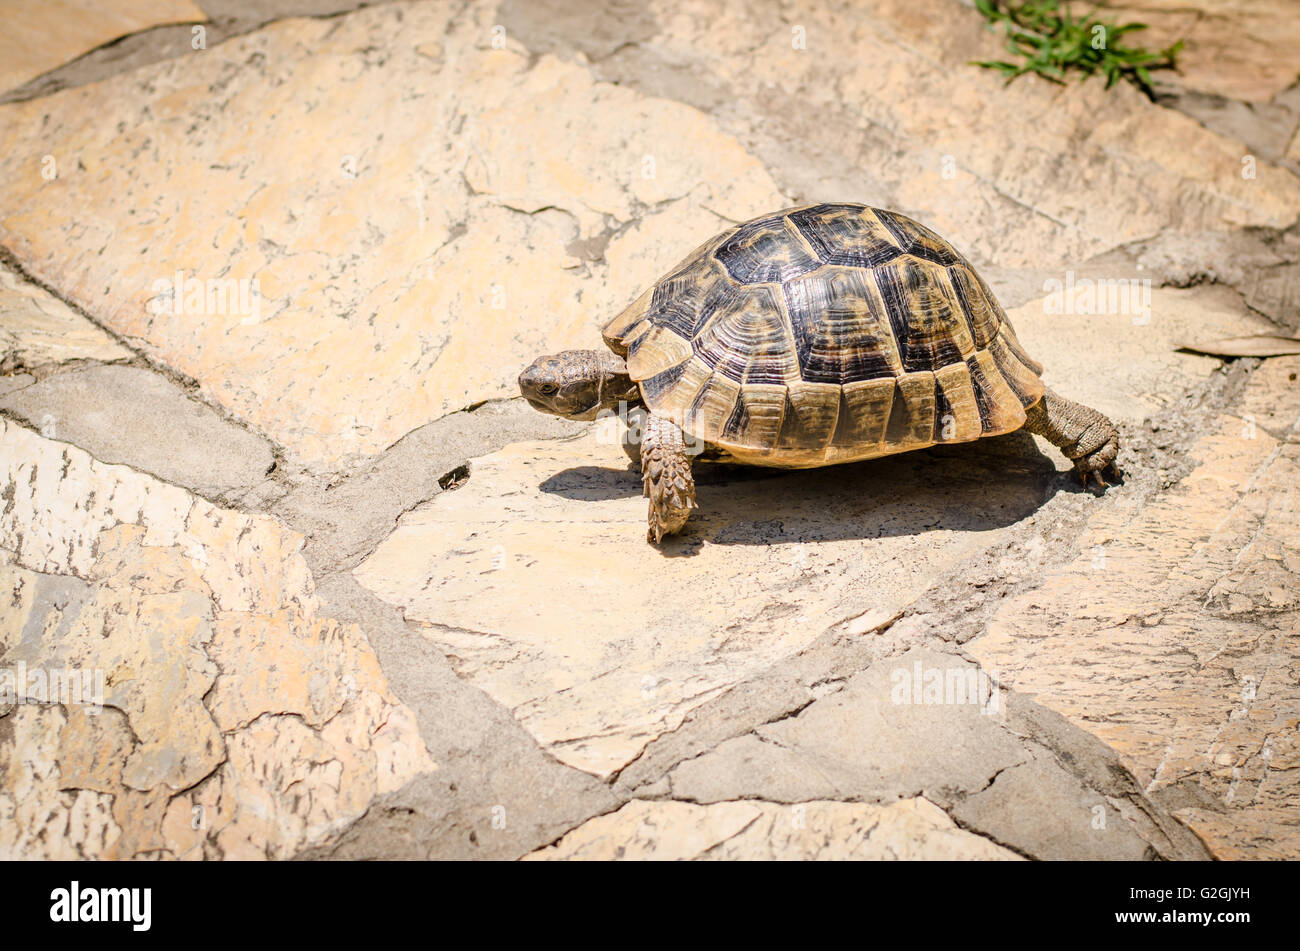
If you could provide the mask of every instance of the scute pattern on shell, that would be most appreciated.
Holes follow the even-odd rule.
[[[962,442],[1019,429],[1042,394],[1041,367],[1025,353],[991,291],[967,261],[936,233],[897,213],[848,203],[812,205],[754,219],[707,241],[603,329],[606,344],[625,358],[649,408],[672,418],[697,437],[725,448],[739,460],[761,465],[800,467],[852,461],[948,442]]]

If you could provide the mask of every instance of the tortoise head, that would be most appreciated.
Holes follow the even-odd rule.
[[[537,410],[573,420],[593,420],[602,409],[616,409],[621,402],[641,403],[639,388],[630,377],[624,360],[608,351],[586,350],[570,350],[537,358],[518,378],[521,395]]]

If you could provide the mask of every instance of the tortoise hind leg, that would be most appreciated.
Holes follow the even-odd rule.
[[[691,470],[691,456],[687,449],[681,428],[666,418],[651,412],[645,421],[640,450],[644,494],[649,500],[647,539],[659,543],[664,536],[679,532],[690,516],[691,510],[697,507],[694,482]]]
[[[1101,488],[1108,486],[1106,474],[1117,482],[1123,477],[1116,461],[1119,447],[1118,433],[1113,423],[1098,411],[1060,396],[1050,389],[1045,388],[1042,399],[1026,411],[1025,429],[1048,440],[1074,462],[1075,468],[1085,487],[1093,477]]]

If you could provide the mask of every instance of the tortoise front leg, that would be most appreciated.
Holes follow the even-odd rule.
[[[644,424],[640,455],[644,494],[649,500],[647,539],[657,543],[665,536],[680,531],[697,505],[691,466],[692,460],[681,429],[669,419],[650,412]]]
[[[1073,461],[1077,473],[1086,487],[1091,476],[1102,488],[1109,484],[1104,477],[1108,472],[1117,483],[1122,475],[1116,462],[1119,446],[1117,429],[1109,419],[1097,411],[1062,397],[1046,387],[1042,399],[1026,411],[1025,429],[1048,440]]]

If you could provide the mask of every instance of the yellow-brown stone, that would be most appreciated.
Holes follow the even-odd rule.
[[[16,87],[116,38],[162,24],[206,21],[207,17],[192,0],[37,0],[30,2],[12,0],[4,5],[5,28],[0,33],[0,93]]]
[[[991,483],[986,477],[941,480],[937,466],[918,480],[905,462],[877,476],[867,467],[775,473],[766,478],[703,486],[687,549],[669,558],[645,541],[646,504],[637,475],[629,472],[614,429],[603,424],[576,441],[518,443],[472,462],[469,482],[402,517],[397,529],[354,572],[361,584],[403,610],[451,659],[458,673],[502,703],[561,761],[604,777],[621,768],[657,735],[676,728],[689,712],[724,690],[809,645],[819,634],[842,621],[868,612],[888,620],[925,589],[942,572],[1002,535],[1028,505],[1023,470]],[[913,523],[917,507],[924,509],[925,532]]]
[[[1158,51],[1182,39],[1185,45],[1178,57],[1177,73],[1159,72],[1159,79],[1208,94],[1255,103],[1266,102],[1295,83],[1300,71],[1300,18],[1291,0],[1143,0],[1139,3],[1127,3],[1122,0],[1106,0],[1103,15],[1119,23],[1143,22],[1149,29],[1125,37],[1127,43]]]
[[[1300,824],[1293,813],[1297,795],[1295,734],[1300,720],[1300,695],[1292,673],[1300,662],[1300,518],[1295,501],[1300,479],[1300,357],[1269,360],[1250,379],[1241,416],[1222,415],[1189,452],[1197,467],[1171,490],[1142,507],[1118,504],[1098,511],[1080,537],[1078,557],[1049,572],[1044,586],[1008,601],[968,650],[985,668],[998,670],[1001,682],[1058,711],[1114,749],[1151,795],[1181,784],[1197,787],[1206,803],[1181,814],[1220,857],[1300,857]]]
[[[785,170],[802,184],[801,199],[883,201],[937,230],[973,260],[1008,267],[1064,266],[1162,232],[1220,230],[1253,224],[1285,229],[1300,217],[1300,182],[1288,171],[1259,160],[1254,178],[1242,177],[1245,146],[1174,110],[1156,105],[1126,82],[1107,89],[1102,79],[1060,85],[1029,75],[1007,85],[998,74],[969,63],[1006,57],[1000,34],[986,30],[976,12],[951,0],[876,0],[868,4],[822,4],[795,9],[777,3],[722,7],[710,0],[650,0],[648,5],[661,27],[652,45],[654,56],[669,63],[687,62],[723,93],[716,96],[726,129],[759,136],[779,122],[799,153],[818,156],[812,167]],[[1295,44],[1284,43],[1296,19],[1290,16],[1273,49],[1274,82],[1295,80]],[[1287,0],[1272,0],[1260,25],[1283,19]],[[1219,43],[1233,43],[1237,18],[1229,16]],[[751,102],[769,106],[757,118]]]
[[[638,294],[653,276],[725,224],[785,204],[763,167],[699,110],[594,81],[585,67],[545,55],[533,63],[518,42],[492,48],[493,5],[422,4],[381,6],[334,20],[286,20],[203,51],[35,101],[0,107],[0,241],[38,275],[162,362],[200,381],[203,392],[312,464],[329,465],[382,450],[420,424],[483,399],[512,395],[518,370],[540,351],[598,344],[596,327]],[[54,156],[58,177],[43,178],[39,156]],[[643,218],[654,222],[616,234],[622,225]],[[586,241],[596,250],[583,259],[573,252]]]
[[[130,352],[116,343],[111,337],[44,290],[24,280],[0,264],[0,361],[11,360],[19,368],[34,368],[78,359],[112,361],[129,358]]]
[[[613,813],[591,819],[552,846],[525,856],[525,860],[773,860],[784,861],[905,860],[1020,860],[1015,854],[989,840],[958,828],[941,809],[921,797],[883,805],[823,801],[783,804],[755,800],[699,805],[685,802],[634,800]]]
[[[287,857],[345,827],[366,809],[371,799],[434,767],[410,712],[393,695],[362,632],[321,614],[300,549],[302,539],[270,518],[227,511],[127,467],[104,465],[83,452],[0,420],[0,480],[8,507],[0,522],[0,632],[5,671],[74,671],[100,678],[101,692],[37,695],[27,684],[18,691],[30,700],[0,707],[9,728],[0,744],[0,857],[127,858],[144,855],[183,857]]]

